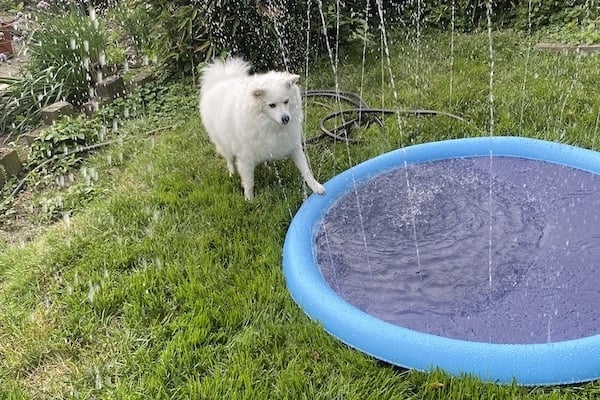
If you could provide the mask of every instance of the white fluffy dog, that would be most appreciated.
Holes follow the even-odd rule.
[[[313,192],[323,194],[325,189],[313,176],[302,148],[301,133],[303,117],[300,91],[297,83],[299,76],[284,72],[271,72],[260,74],[249,75],[250,64],[238,58],[231,58],[223,62],[217,61],[205,67],[201,80],[199,109],[204,126],[217,150],[226,160],[230,175],[232,175],[235,167],[240,176],[246,199],[252,199],[254,195],[254,170],[257,165],[266,161],[281,159],[290,156]]]

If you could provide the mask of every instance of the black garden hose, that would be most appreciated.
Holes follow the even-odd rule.
[[[57,154],[47,159],[30,170],[27,173],[22,179],[20,179],[16,186],[8,196],[7,198],[3,199],[0,205],[0,211],[4,205],[9,203],[24,187],[29,177],[35,172],[57,160],[73,155],[89,152],[112,144],[121,143],[126,140],[147,138],[145,137],[137,137],[125,139],[124,138],[120,138],[108,141],[85,146],[79,146],[72,150],[63,153]],[[160,131],[174,128],[179,125],[157,128],[147,132],[148,136]]]
[[[340,141],[354,143],[358,141],[349,138],[349,133],[352,127],[358,125],[363,125],[368,126],[372,119],[380,126],[383,127],[383,122],[376,115],[393,114],[400,114],[420,116],[444,116],[458,120],[462,122],[467,122],[464,118],[447,112],[424,109],[395,109],[373,108],[369,107],[360,96],[355,93],[331,90],[307,90],[302,93],[304,98],[313,97],[330,97],[346,101],[355,107],[334,112],[327,115],[319,121],[319,128],[322,134],[305,140],[308,144],[327,136],[335,140]],[[342,116],[343,123],[330,130],[326,126],[327,122]],[[347,114],[357,114],[357,117],[346,119]]]

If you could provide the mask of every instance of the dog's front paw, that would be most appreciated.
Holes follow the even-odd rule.
[[[311,188],[313,192],[318,194],[321,195],[325,194],[325,189],[323,185],[317,183],[317,184],[312,187]]]

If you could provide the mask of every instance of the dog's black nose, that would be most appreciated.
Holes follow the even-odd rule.
[[[290,118],[288,115],[283,115],[281,119],[282,124],[285,125],[289,122]]]

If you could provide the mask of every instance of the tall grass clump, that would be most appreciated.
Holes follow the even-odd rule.
[[[9,85],[7,89],[0,94],[0,131],[9,132],[23,132],[39,123],[41,111],[45,106],[60,100],[65,100],[79,107],[94,96],[93,89],[99,77],[99,72],[105,65],[123,61],[112,59],[111,55],[120,53],[107,51],[106,31],[92,10],[89,16],[81,13],[74,7],[62,13],[39,12],[37,16],[36,29],[31,32],[28,39],[27,52],[29,56],[18,77],[2,78],[1,82]]]
[[[155,58],[153,51],[152,31],[156,21],[152,20],[146,6],[135,6],[131,0],[120,0],[112,7],[110,7],[104,15],[108,24],[113,30],[113,35],[124,50],[127,58],[127,62],[131,65],[138,65],[144,63],[144,57]]]
[[[25,70],[32,75],[49,68],[57,68],[52,76],[53,80],[63,83],[65,100],[80,105],[90,97],[88,91],[90,85],[96,78],[94,70],[106,63],[105,49],[106,45],[105,40],[99,28],[99,21],[95,18],[79,14],[75,11],[70,11],[61,16],[53,15],[43,15],[39,20],[39,28],[32,33],[32,44],[30,48],[30,61]]]
[[[55,81],[56,69],[65,69],[64,74],[71,73],[64,67],[51,67],[44,70],[38,71],[35,75],[29,74],[23,77],[0,77],[0,83],[7,84],[8,88],[0,92],[0,132],[22,132],[36,125],[40,118],[41,110],[48,105],[60,100],[64,99],[64,83],[60,81]]]

